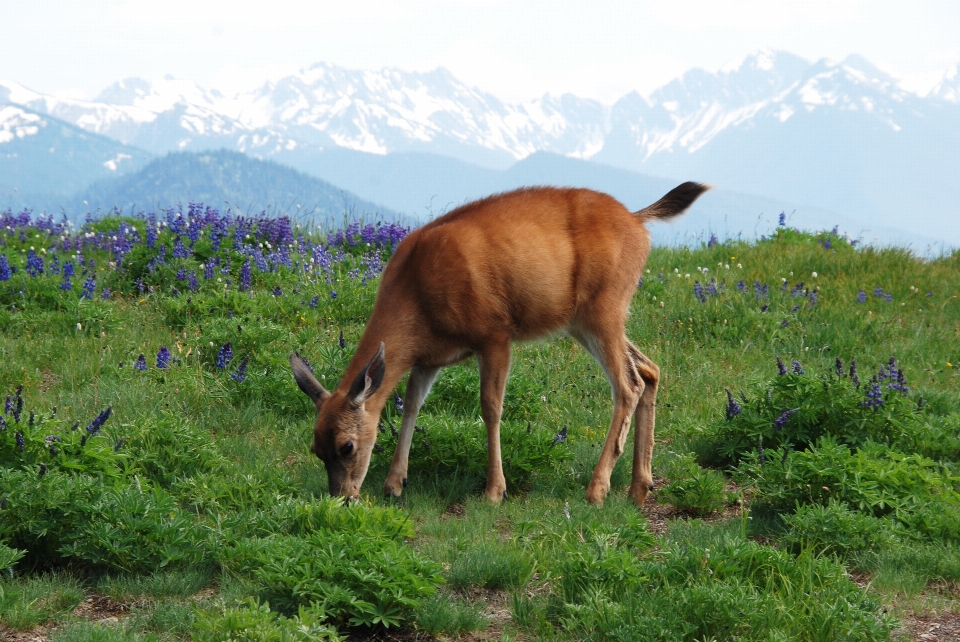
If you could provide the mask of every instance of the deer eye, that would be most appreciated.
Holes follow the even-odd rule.
[[[352,441],[348,441],[340,447],[339,452],[342,457],[346,457],[353,453],[354,445]]]

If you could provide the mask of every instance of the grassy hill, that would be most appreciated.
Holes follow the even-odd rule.
[[[634,302],[626,333],[662,370],[654,464],[656,490],[640,510],[626,500],[631,449],[615,468],[610,497],[601,509],[582,500],[611,414],[609,387],[593,359],[568,338],[516,346],[501,435],[510,499],[496,508],[482,502],[485,450],[475,363],[444,369],[418,418],[406,495],[396,503],[380,497],[400,418],[389,403],[361,502],[347,507],[327,497],[324,467],[308,451],[315,410],[293,383],[286,356],[297,350],[331,389],[351,356],[374,301],[380,267],[405,232],[398,226],[355,225],[339,233],[303,232],[284,219],[242,220],[200,206],[179,216],[93,220],[78,230],[49,221],[3,216],[0,243],[0,397],[5,397],[0,447],[0,635],[63,640],[381,639],[385,628],[407,639],[444,639],[675,640],[730,639],[881,640],[955,622],[960,564],[960,343],[960,253],[924,261],[902,250],[855,247],[832,233],[807,234],[783,227],[758,243],[730,242],[691,248],[654,248]]]

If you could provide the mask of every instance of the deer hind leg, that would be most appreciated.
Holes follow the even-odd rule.
[[[632,473],[632,481],[628,495],[638,506],[643,504],[649,491],[653,490],[653,481],[651,465],[654,442],[654,433],[656,402],[660,373],[659,367],[637,349],[633,344],[627,342],[628,354],[644,384],[635,412],[634,455]]]
[[[629,432],[630,420],[644,391],[645,383],[638,370],[628,347],[632,345],[621,332],[607,338],[594,336],[580,331],[573,336],[599,361],[610,383],[613,393],[614,406],[612,420],[596,467],[586,493],[586,499],[591,504],[602,505],[610,486],[610,478],[615,464],[622,452]]]
[[[399,497],[407,483],[408,458],[417,415],[440,369],[436,367],[427,368],[414,366],[411,371],[408,380],[404,400],[403,414],[397,445],[388,475],[384,485],[384,495]]]
[[[487,478],[485,497],[489,502],[496,504],[507,497],[506,481],[503,473],[500,446],[500,424],[505,387],[510,365],[510,353],[509,340],[487,346],[482,350],[477,352],[480,374],[481,414],[487,430],[488,455]]]

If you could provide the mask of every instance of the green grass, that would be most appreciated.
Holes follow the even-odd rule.
[[[0,625],[14,631],[55,625],[55,640],[321,639],[405,627],[447,639],[473,633],[499,639],[887,639],[894,625],[883,610],[904,613],[929,594],[953,610],[960,574],[954,525],[960,516],[960,397],[960,253],[924,261],[898,249],[853,248],[833,234],[809,235],[782,228],[765,241],[680,249],[654,248],[628,320],[627,334],[661,369],[654,473],[663,488],[646,501],[672,504],[685,514],[658,536],[627,498],[631,448],[616,466],[606,506],[592,508],[583,498],[611,416],[610,388],[594,360],[568,337],[515,346],[504,411],[503,448],[510,499],[498,507],[482,501],[486,456],[474,362],[443,370],[417,421],[406,494],[396,501],[379,497],[400,416],[390,403],[361,502],[353,507],[328,499],[324,467],[308,451],[314,411],[289,374],[286,355],[299,350],[328,387],[334,387],[362,332],[379,280],[350,277],[367,248],[348,245],[326,273],[305,274],[292,266],[254,272],[250,292],[236,291],[244,258],[230,248],[232,232],[216,254],[206,232],[188,258],[172,259],[173,234],[165,229],[166,264],[151,273],[145,248],[136,245],[126,269],[113,270],[107,250],[84,250],[96,263],[96,299],[80,299],[81,265],[68,292],[49,271],[59,236],[0,235],[0,251],[18,271],[0,286],[0,401],[23,385],[20,422],[7,410],[0,448]],[[77,604],[94,595],[131,607],[118,625],[99,627],[70,615]],[[910,391],[887,390],[878,412],[862,405],[872,377],[894,355]],[[200,278],[196,293],[175,276],[178,267],[196,271],[217,254],[232,286]],[[25,274],[28,245],[47,247],[45,275]],[[492,593],[511,612],[510,620],[493,624],[484,611]],[[95,437],[84,428],[109,405],[111,414]],[[218,350],[229,340],[235,359],[225,368],[216,367]],[[698,302],[692,283],[707,287],[715,277],[719,293]],[[778,355],[790,370],[798,359],[806,374],[777,375]],[[171,368],[155,367],[160,345],[171,350]],[[773,428],[773,418],[800,407],[783,430]],[[727,418],[728,389],[742,407],[742,414]],[[854,358],[863,383],[856,388],[846,371]],[[246,380],[231,378],[242,358],[249,358]],[[871,584],[863,591],[846,573],[865,573]],[[107,220],[85,229],[115,229],[120,222]],[[844,360],[844,377],[834,374],[836,358]],[[143,353],[147,371],[132,368]],[[552,444],[565,426],[567,443]]]

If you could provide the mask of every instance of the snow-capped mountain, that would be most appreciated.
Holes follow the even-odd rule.
[[[79,128],[158,155],[170,151],[227,148],[270,159],[319,175],[323,155],[339,149],[371,154],[428,153],[501,170],[537,152],[547,152],[676,179],[693,178],[748,193],[855,215],[891,217],[918,210],[956,212],[960,189],[954,177],[960,174],[960,79],[954,67],[924,96],[905,90],[897,79],[855,55],[839,62],[824,59],[812,63],[789,53],[762,50],[715,72],[694,69],[646,97],[630,93],[611,106],[567,94],[511,104],[463,83],[443,68],[423,74],[393,69],[358,71],[321,63],[244,93],[228,95],[184,81],[127,79],[112,85],[93,101],[65,100],[33,92],[15,83],[0,82],[0,101],[36,114],[61,119]]]

